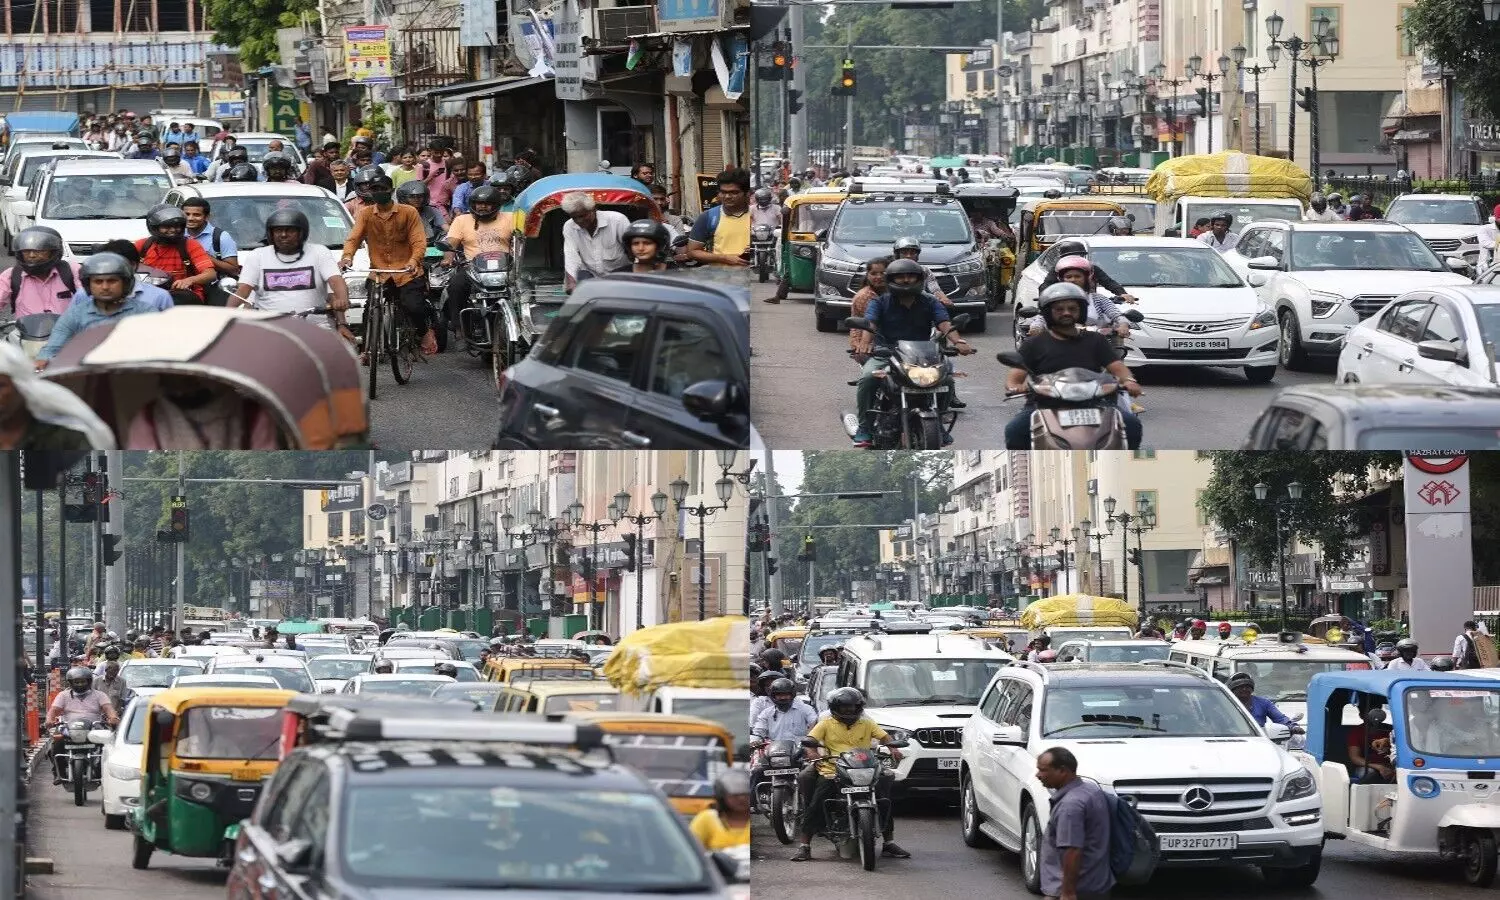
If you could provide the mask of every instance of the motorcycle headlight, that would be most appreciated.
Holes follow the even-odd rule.
[[[852,786],[861,787],[873,785],[878,770],[874,768],[864,768],[862,769],[849,769],[845,770],[846,777]]]
[[[68,740],[77,743],[82,743],[86,742],[89,729],[87,723],[80,721],[76,721],[71,723],[67,726]]]
[[[791,757],[786,755],[774,755],[767,758],[768,768],[787,768],[791,766]]]
[[[1278,325],[1275,313],[1269,309],[1262,309],[1251,322],[1249,326],[1250,330],[1255,330],[1265,328],[1274,328]]]
[[[973,274],[982,271],[984,267],[983,262],[981,257],[976,256],[946,266],[948,274],[955,275]]]
[[[806,245],[800,245],[795,247],[793,251],[795,255],[802,258],[811,259],[816,255],[816,251],[814,247]]]
[[[1087,382],[1054,382],[1055,395],[1062,399],[1071,402],[1081,402],[1097,397],[1100,390],[1100,382],[1091,381]]]
[[[863,264],[852,261],[824,255],[820,263],[821,267],[838,274],[856,275],[864,273],[865,268]]]
[[[1326,318],[1332,315],[1344,302],[1342,297],[1334,294],[1313,291],[1310,295],[1312,314],[1313,318],[1317,319]]]
[[[474,276],[474,280],[483,287],[492,288],[497,288],[504,287],[508,280],[508,272],[483,272]]]
[[[907,378],[914,384],[920,387],[930,387],[936,384],[940,380],[941,374],[937,367],[926,367],[908,366],[904,370]]]
[[[1282,783],[1282,788],[1278,797],[1278,802],[1294,800],[1312,796],[1316,793],[1316,786],[1311,774],[1304,769],[1299,769],[1297,773],[1287,776]]]

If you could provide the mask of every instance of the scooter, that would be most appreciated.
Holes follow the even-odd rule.
[[[770,226],[762,225],[752,227],[751,242],[751,249],[753,256],[753,266],[757,273],[759,283],[767,283],[774,268],[774,262],[776,238],[773,230]]]
[[[1043,375],[1030,372],[1020,354],[1015,349],[997,353],[997,360],[1010,367],[1028,370],[1025,390],[1006,394],[1006,399],[1028,398],[1036,407],[1031,416],[1032,448],[1037,450],[1126,449],[1128,444],[1118,402],[1119,382],[1112,374],[1080,368],[1072,368]],[[1017,317],[1030,317],[1040,314],[1035,307],[1027,306],[1017,310]],[[1131,309],[1122,314],[1132,322],[1141,321],[1145,316],[1138,310]],[[1126,352],[1124,346],[1116,346],[1117,357],[1123,358]]]
[[[437,345],[439,353],[446,352],[450,335],[450,331],[444,301],[444,292],[453,272],[453,268],[440,265],[445,252],[440,247],[429,246],[424,257],[424,266],[428,290],[424,294],[429,310],[429,321],[433,322]]]
[[[953,365],[946,357],[958,356],[958,350],[948,345],[946,336],[936,331],[930,341],[900,341],[895,349],[875,348],[874,358],[890,361],[880,377],[873,409],[871,444],[876,449],[940,450],[944,445],[943,438],[956,421],[956,413],[943,408],[942,399],[949,394],[953,379]],[[875,333],[874,325],[866,318],[850,317],[843,322],[850,329]],[[844,413],[844,428],[851,438],[858,432],[858,414]],[[963,312],[952,319],[950,334],[957,334],[970,320],[969,314]]]
[[[0,331],[5,341],[22,350],[30,360],[36,361],[39,352],[46,344],[53,328],[60,315],[53,313],[38,313],[20,317],[14,320],[0,324]]]
[[[54,757],[66,788],[72,792],[75,806],[86,806],[88,792],[102,785],[101,773],[102,745],[91,740],[91,733],[103,729],[102,723],[79,720],[58,724],[56,732],[62,739],[62,746],[55,751]]]
[[[825,800],[823,835],[844,853],[854,843],[864,871],[874,871],[877,862],[876,839],[883,821],[891,815],[890,800],[876,797],[876,789],[889,765],[890,749],[908,746],[906,741],[899,741],[874,749],[854,749],[846,751],[834,759],[838,795]],[[823,746],[815,738],[804,738],[803,747],[818,748]]]

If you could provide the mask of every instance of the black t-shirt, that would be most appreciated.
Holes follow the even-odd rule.
[[[1036,374],[1050,374],[1069,368],[1082,368],[1094,371],[1103,371],[1117,359],[1114,347],[1108,338],[1094,331],[1082,330],[1072,339],[1058,339],[1049,330],[1027,338],[1018,349],[1018,353],[1026,363],[1029,370]]]

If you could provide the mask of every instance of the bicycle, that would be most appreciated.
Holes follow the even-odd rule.
[[[398,384],[407,384],[410,380],[415,360],[421,357],[419,339],[405,313],[391,295],[393,289],[398,289],[392,279],[381,279],[373,276],[405,274],[407,270],[369,269],[366,284],[366,305],[364,327],[364,348],[368,357],[370,401],[377,398],[378,373],[382,350],[390,362],[393,376]]]

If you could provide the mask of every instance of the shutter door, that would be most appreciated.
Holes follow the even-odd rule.
[[[116,89],[112,92],[108,89],[95,89],[77,92],[74,96],[74,102],[68,108],[81,112],[84,106],[92,105],[97,114],[105,114],[124,108],[141,115],[152,109],[194,109],[199,116],[212,118],[212,107],[206,91],[197,87],[175,87],[158,90],[150,88],[132,87]]]
[[[0,115],[16,112],[76,111],[74,95],[53,93],[48,89],[39,89],[19,94],[13,90],[0,93]]]
[[[724,160],[724,114],[722,110],[705,108],[703,114],[703,123],[701,131],[700,173],[707,175],[717,175],[725,169]]]

